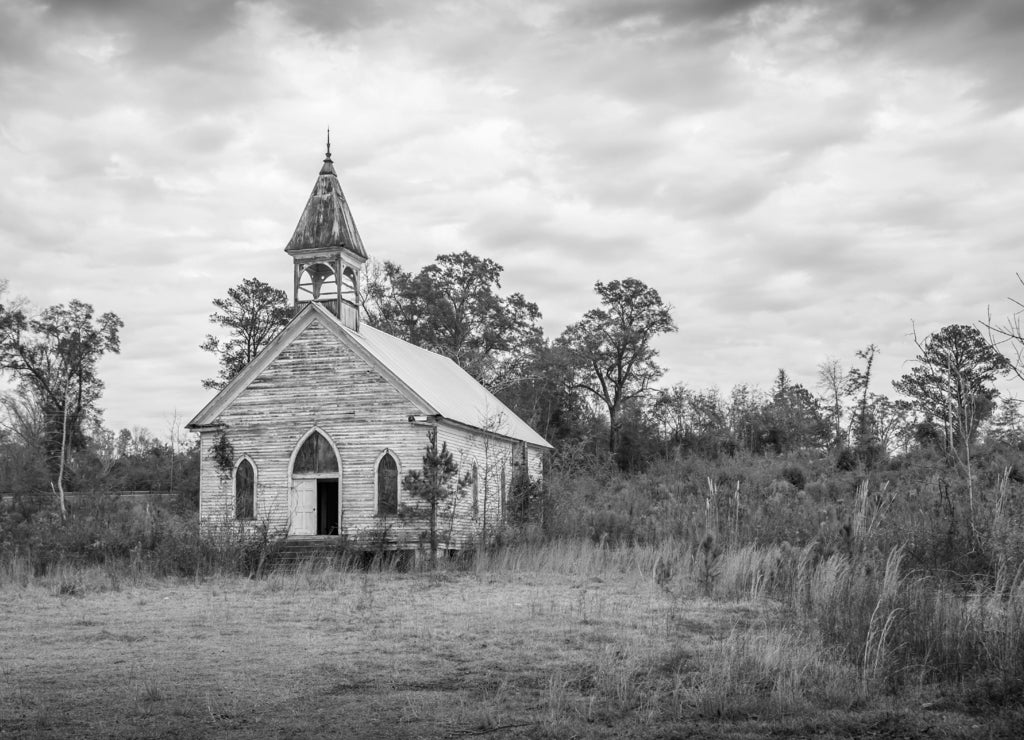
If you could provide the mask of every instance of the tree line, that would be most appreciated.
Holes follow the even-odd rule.
[[[117,435],[103,426],[100,404],[104,384],[98,373],[98,363],[106,353],[119,354],[122,319],[110,311],[97,317],[92,306],[76,299],[35,312],[25,299],[5,297],[7,282],[0,280],[0,370],[10,386],[0,393],[0,493],[54,493],[61,516],[66,515],[65,491],[130,490],[198,492],[198,447],[184,435],[176,412],[171,420],[167,439],[159,439],[143,428],[122,429]]]
[[[954,324],[916,341],[918,350],[912,369],[891,384],[894,396],[881,392],[872,374],[879,349],[873,344],[855,352],[849,364],[830,357],[819,364],[813,389],[794,382],[784,368],[778,370],[768,391],[742,384],[724,393],[720,389],[657,385],[664,374],[654,342],[677,329],[670,308],[653,287],[633,278],[595,283],[596,305],[555,337],[544,336],[539,307],[519,293],[502,293],[502,266],[493,260],[464,252],[441,255],[414,274],[393,262],[370,262],[361,293],[365,320],[377,328],[453,359],[557,447],[563,459],[582,454],[610,457],[623,470],[642,470],[655,459],[685,455],[714,457],[742,452],[765,455],[804,452],[831,453],[840,468],[870,467],[915,448],[936,449],[957,459],[965,458],[981,433],[1020,441],[1020,416],[1012,399],[997,405],[996,379],[1020,368],[999,350],[1021,345],[1019,324],[982,324],[989,336],[973,325]],[[227,341],[208,336],[206,348],[219,353],[223,383],[242,367],[240,348],[250,357],[273,337],[265,328],[275,320],[278,331],[290,317],[287,294],[253,278],[229,292],[229,302],[217,301],[212,321],[229,333]]]
[[[777,456],[801,451],[833,455],[838,468],[873,467],[898,454],[924,447],[969,467],[972,446],[983,434],[1022,446],[1024,437],[1019,411],[1012,401],[999,402],[996,379],[1021,369],[1019,348],[1024,344],[1015,316],[1000,325],[984,322],[988,335],[973,325],[953,324],[917,341],[918,352],[909,371],[891,384],[896,398],[879,391],[872,374],[878,350],[873,344],[856,352],[848,364],[831,357],[820,363],[813,390],[796,382],[781,368],[768,389],[742,384],[729,390],[657,385],[664,375],[655,344],[660,337],[676,331],[671,308],[654,288],[634,278],[595,283],[595,306],[555,337],[544,336],[539,307],[520,293],[504,293],[501,264],[463,251],[441,255],[414,274],[393,262],[369,263],[361,295],[365,320],[376,328],[451,358],[557,447],[556,462],[567,465],[580,458],[605,458],[626,471],[642,471],[655,460],[688,456],[714,458],[742,453]],[[197,450],[175,430],[162,442],[145,430],[106,431],[98,403],[104,387],[96,369],[103,354],[120,352],[121,319],[111,312],[96,316],[92,306],[76,300],[34,312],[25,300],[7,299],[0,283],[0,370],[12,384],[0,397],[0,491],[51,490],[59,497],[69,482],[77,491],[89,486],[167,490],[196,485]],[[218,356],[219,376],[201,381],[208,388],[222,388],[277,335],[293,314],[286,294],[254,277],[246,279],[213,302],[212,330],[200,347]]]

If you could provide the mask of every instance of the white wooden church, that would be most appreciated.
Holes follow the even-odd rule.
[[[329,538],[344,535],[353,541],[386,542],[388,547],[411,548],[423,542],[424,521],[397,515],[406,507],[418,505],[403,490],[401,482],[407,470],[420,468],[427,444],[448,445],[461,476],[470,475],[472,482],[456,507],[437,528],[444,548],[459,549],[479,540],[486,520],[489,529],[503,518],[512,479],[521,473],[536,481],[542,474],[542,456],[552,446],[451,360],[368,326],[360,317],[360,274],[368,257],[332,163],[329,145],[314,188],[285,251],[293,259],[295,316],[279,335],[190,421],[187,427],[201,435],[200,519],[205,530],[232,526],[246,531],[264,523],[272,534]]]

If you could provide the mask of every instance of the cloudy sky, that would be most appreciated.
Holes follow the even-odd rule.
[[[0,0],[0,278],[39,307],[79,298],[123,317],[122,353],[103,360],[105,422],[113,429],[141,425],[164,437],[175,412],[187,421],[210,397],[199,381],[216,373],[216,359],[197,348],[209,328],[210,300],[254,275],[290,292],[291,264],[283,251],[319,170],[327,125],[340,178],[370,256],[417,269],[440,253],[468,250],[505,265],[504,286],[538,303],[552,337],[596,304],[594,281],[634,276],[655,287],[672,306],[680,331],[659,342],[668,382],[727,390],[740,381],[768,388],[779,367],[812,388],[818,364],[831,355],[848,363],[869,342],[880,347],[876,390],[885,392],[913,357],[912,324],[922,333],[1011,311],[1007,296],[1024,297],[1016,277],[1024,244],[1024,2],[933,0],[782,2],[742,0],[580,0],[576,2],[239,2],[103,0]]]

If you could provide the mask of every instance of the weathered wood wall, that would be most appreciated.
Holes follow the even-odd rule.
[[[344,534],[368,541],[379,540],[381,527],[389,526],[389,538],[405,546],[418,542],[427,526],[425,521],[400,521],[393,517],[384,519],[376,515],[376,464],[386,449],[397,458],[401,478],[408,470],[420,468],[431,425],[409,421],[409,417],[422,412],[324,326],[314,320],[216,419],[234,450],[235,463],[247,457],[256,469],[255,521],[242,526],[250,528],[264,522],[275,535],[288,532],[290,517],[289,467],[294,451],[311,430],[318,429],[333,442],[339,453],[342,524]],[[501,472],[503,468],[506,490],[512,478],[513,461],[523,457],[522,444],[442,422],[437,429],[438,444],[447,443],[463,474],[478,464],[478,510],[473,512],[471,491],[459,504],[449,547],[460,547],[479,538],[486,510],[489,528],[498,524],[502,514]],[[234,485],[231,473],[218,469],[210,454],[222,431],[208,430],[201,432],[200,518],[206,527],[238,526],[234,518]],[[527,455],[531,477],[540,477],[543,450],[531,447]],[[399,487],[399,504],[414,504]],[[449,532],[448,521],[438,531]]]

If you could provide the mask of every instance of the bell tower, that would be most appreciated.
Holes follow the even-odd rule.
[[[329,129],[328,129],[326,154],[316,182],[285,251],[292,256],[294,264],[294,304],[297,311],[310,302],[317,302],[342,321],[345,326],[355,331],[359,331],[361,302],[360,283],[362,268],[368,257],[341,187],[331,158]]]

